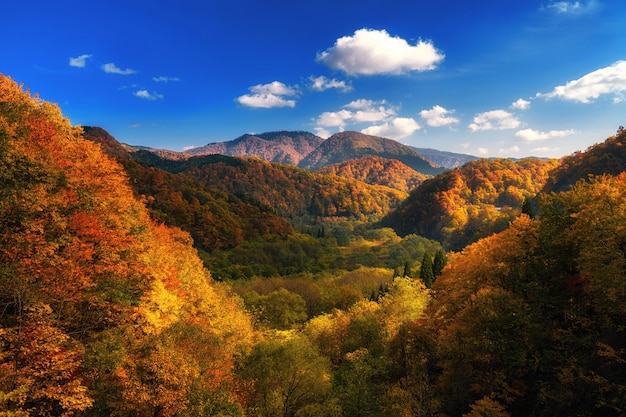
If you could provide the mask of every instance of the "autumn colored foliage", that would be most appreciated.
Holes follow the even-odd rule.
[[[388,159],[377,156],[366,156],[361,158],[353,159],[340,163],[326,166],[316,171],[322,173],[330,173],[344,177],[358,180],[370,184],[375,184],[397,189],[408,193],[424,181],[428,176],[418,172],[401,162],[395,159]]]
[[[229,297],[224,289],[212,283],[186,233],[152,223],[144,206],[134,196],[121,165],[103,154],[98,144],[82,139],[80,128],[71,126],[57,107],[32,96],[8,77],[0,77],[0,306],[0,414],[21,416],[94,415],[174,415],[185,410],[195,415],[206,414],[208,409],[238,409],[237,393],[232,383],[232,365],[237,355],[245,353],[252,343],[251,323],[238,301]]]
[[[461,167],[446,172],[424,182],[403,202],[401,206],[383,219],[383,224],[393,228],[399,234],[415,233],[440,241],[448,250],[460,250],[468,244],[505,229],[510,221],[519,214],[525,198],[534,196],[542,189],[548,178],[549,171],[557,166],[558,161],[530,158],[517,161],[506,159],[483,159],[469,162]]]
[[[626,412],[626,191],[626,175],[620,167],[619,151],[603,158],[601,150],[619,148],[624,131],[574,160],[593,162],[593,168],[562,192],[540,192],[552,172],[568,178],[578,174],[551,160],[480,160],[423,182],[393,216],[400,226],[435,236],[459,251],[443,253],[440,244],[414,233],[401,237],[392,230],[366,223],[399,201],[402,194],[356,181],[250,159],[215,156],[172,161],[142,151],[131,157],[118,143],[86,140],[80,127],[73,127],[56,106],[38,99],[6,76],[0,75],[0,416],[260,416],[264,417],[387,416],[623,416]],[[314,220],[298,232],[276,213]],[[200,238],[212,255],[202,262],[192,240]],[[223,275],[224,282],[215,282],[205,263]],[[277,184],[284,186],[272,195],[265,195]],[[610,161],[603,174],[600,160]]]
[[[240,158],[217,155],[198,156],[182,161],[173,161],[160,158],[150,152],[144,151],[132,155],[136,160],[195,180],[207,187],[234,194],[240,198],[269,209],[282,217],[292,220],[304,218],[308,220],[318,218],[363,219],[380,218],[392,208],[397,206],[406,196],[405,192],[387,187],[370,184],[329,174],[319,174],[289,165],[275,164],[255,158]]]

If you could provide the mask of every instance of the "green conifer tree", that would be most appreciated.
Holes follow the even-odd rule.
[[[420,277],[423,281],[427,288],[431,287],[434,281],[433,266],[433,261],[429,253],[425,251],[420,270]]]
[[[404,265],[403,277],[410,277],[411,275],[410,265],[408,261],[404,263]]]
[[[532,200],[530,197],[526,196],[522,204],[522,205],[521,209],[522,213],[526,214],[531,218],[535,218],[536,215],[535,210],[533,206]]]
[[[445,255],[443,251],[444,250],[438,250],[435,255],[434,257],[433,264],[433,276],[435,280],[441,273],[447,262]]]

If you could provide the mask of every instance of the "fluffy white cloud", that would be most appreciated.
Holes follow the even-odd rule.
[[[160,76],[158,77],[153,77],[152,80],[156,82],[164,82],[166,83],[171,81],[174,82],[179,81],[181,80],[177,77],[170,77],[164,76]]]
[[[396,117],[387,122],[386,122],[381,125],[374,125],[360,131],[366,134],[388,138],[395,139],[400,139],[410,135],[422,127],[412,118]]]
[[[479,155],[487,155],[489,153],[488,149],[483,147],[479,147],[478,149],[477,147],[476,153]]]
[[[520,121],[512,114],[504,110],[495,110],[477,114],[473,120],[469,127],[472,132],[480,131],[513,129],[520,126]]]
[[[358,99],[343,106],[341,110],[333,112],[323,112],[316,120],[317,125],[323,127],[337,127],[343,131],[348,123],[373,123],[386,121],[390,121],[396,114],[395,110],[391,107],[386,106],[385,100],[377,102],[365,99]]]
[[[250,91],[255,94],[269,94],[291,96],[296,95],[297,91],[292,87],[290,87],[281,82],[277,81],[273,81],[272,83],[266,84],[261,84],[251,87],[250,86]]]
[[[444,55],[437,50],[431,42],[419,40],[415,45],[410,45],[405,39],[390,36],[388,32],[384,30],[364,29],[356,30],[352,36],[345,36],[337,39],[334,45],[323,52],[317,54],[316,60],[335,70],[339,70],[351,75],[396,74],[400,74],[412,71],[425,71],[435,69],[437,64],[444,59]]]
[[[327,130],[327,129],[320,127],[316,127],[315,129],[316,135],[322,138],[326,139],[330,137],[331,135],[330,131]]]
[[[154,101],[155,100],[162,99],[165,97],[161,94],[159,94],[155,92],[150,93],[150,92],[144,89],[137,91],[133,93],[133,95],[139,98],[150,100]]]
[[[352,86],[344,81],[339,80],[335,79],[329,79],[325,76],[321,76],[315,77],[311,76],[309,79],[311,83],[310,88],[314,91],[321,92],[330,89],[336,89],[342,92],[349,92],[353,90]]]
[[[91,57],[93,56],[89,54],[84,54],[74,58],[70,57],[69,60],[69,65],[75,67],[83,68],[86,64],[86,60]]]
[[[530,106],[531,102],[521,98],[511,104],[510,108],[512,109],[521,110],[526,110],[531,107]]]
[[[132,69],[129,68],[125,69],[121,69],[117,67],[114,63],[108,63],[101,66],[102,70],[107,73],[110,73],[124,75],[128,75],[136,73],[136,71]]]
[[[371,108],[375,105],[379,104],[383,105],[387,103],[386,102],[385,100],[379,101],[381,102],[376,102],[372,100],[366,99],[357,99],[343,106],[344,108],[357,109],[366,109]]]
[[[515,137],[524,142],[533,142],[546,140],[550,139],[555,138],[565,137],[576,133],[574,129],[562,130],[552,130],[547,132],[543,132],[532,129],[524,129],[515,133]]]
[[[259,108],[295,107],[295,100],[289,100],[279,96],[272,94],[254,94],[250,95],[243,95],[237,98],[237,101],[241,104],[248,107]]]
[[[448,116],[455,112],[452,110],[448,110],[439,105],[435,105],[432,109],[428,110],[422,110],[419,114],[421,118],[425,121],[428,126],[437,127],[447,126],[453,124],[459,123],[459,119]]]
[[[352,119],[353,113],[347,110],[343,109],[337,112],[325,112],[318,116],[316,123],[320,126],[325,127],[334,127],[345,128],[346,123]]]
[[[587,74],[580,78],[569,82],[564,85],[555,87],[552,92],[545,94],[538,94],[538,96],[548,98],[559,98],[576,101],[584,103],[589,103],[602,95],[614,95],[614,101],[619,102],[623,101],[626,90],[626,61],[617,61],[611,65],[597,70]]]
[[[368,108],[360,109],[354,112],[352,117],[353,121],[358,122],[376,122],[388,119],[390,117],[392,117],[396,114],[394,109],[386,107],[382,105],[381,106]]]
[[[297,95],[297,91],[294,87],[290,87],[279,81],[275,81],[268,84],[260,84],[249,88],[252,94],[248,94],[237,97],[237,101],[242,105],[255,108],[295,107],[296,101],[292,99],[287,99],[286,97]]]

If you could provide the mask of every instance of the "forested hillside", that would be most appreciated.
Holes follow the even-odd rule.
[[[440,241],[447,249],[458,250],[481,238],[505,229],[511,221],[520,213],[525,199],[534,197],[543,187],[548,179],[549,172],[558,165],[558,161],[530,158],[515,162],[508,159],[483,159],[469,162],[459,168],[448,171],[424,182],[403,202],[401,206],[384,218],[382,224],[394,228],[398,234],[416,233],[426,237]]]
[[[590,175],[596,175],[607,174],[616,175],[626,170],[626,130],[620,126],[616,134],[603,142],[593,145],[583,152],[577,152],[571,155],[564,157],[558,167],[552,172],[544,188],[543,192],[560,191],[565,191],[568,189],[580,179],[585,179]]]
[[[7,77],[0,75],[0,416],[234,416],[267,417],[500,416],[624,416],[626,407],[626,172],[603,174],[582,178],[565,192],[540,192],[558,161],[522,160],[479,160],[425,181],[393,216],[403,227],[428,225],[424,217],[411,217],[415,205],[439,220],[444,245],[471,243],[455,253],[443,253],[441,243],[413,233],[402,236],[358,214],[315,217],[294,227],[275,215],[282,206],[272,206],[273,217],[264,209],[259,196],[277,189],[289,197],[278,200],[298,204],[300,196],[326,186],[330,200],[354,185],[368,191],[389,189],[253,159],[210,156],[172,162],[141,150],[130,154],[114,140],[86,141],[81,128],[72,126],[57,107],[32,96]],[[197,231],[208,230],[203,264],[188,233],[167,225],[186,218],[181,227],[193,227],[196,215],[207,220]],[[229,227],[244,235],[232,248],[226,245]],[[616,161],[598,146],[593,148],[593,160]],[[242,196],[215,189],[220,181]],[[527,196],[533,197],[536,205],[520,209]],[[604,146],[624,139],[622,130]],[[271,227],[271,233],[247,231]]]
[[[113,415],[235,415],[240,407],[239,394],[234,385],[233,361],[250,350],[254,339],[250,320],[237,299],[228,296],[226,289],[211,282],[210,274],[203,267],[186,233],[152,223],[144,206],[134,198],[122,166],[102,153],[99,146],[82,138],[81,129],[72,127],[56,106],[31,97],[9,78],[0,77],[0,275],[0,413],[10,416]]]
[[[239,158],[216,155],[201,156],[182,161],[173,161],[160,158],[149,152],[139,152],[133,154],[134,159],[198,181],[207,187],[234,194],[270,208],[278,215],[292,219],[301,218],[323,218],[327,217],[346,218],[358,218],[381,217],[393,207],[397,207],[407,194],[401,191],[387,187],[372,185],[329,174],[323,175],[289,165],[270,163],[257,158]]]
[[[191,234],[197,248],[207,252],[217,249],[231,249],[244,241],[271,234],[284,238],[294,230],[288,221],[274,214],[272,210],[249,201],[245,201],[233,194],[208,187],[192,178],[174,174],[164,170],[138,162],[133,157],[135,150],[131,153],[105,131],[99,128],[85,128],[84,138],[101,144],[106,153],[117,158],[124,168],[137,197],[145,199],[145,203],[154,220],[182,228]]]
[[[376,156],[367,156],[357,159],[353,159],[340,163],[326,166],[318,170],[319,173],[329,173],[358,180],[370,184],[377,184],[397,189],[408,193],[429,177],[418,172],[396,159],[389,159]]]

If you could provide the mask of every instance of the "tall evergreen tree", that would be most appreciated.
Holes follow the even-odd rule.
[[[429,253],[425,251],[420,270],[420,277],[423,281],[427,288],[430,288],[434,281],[433,266],[433,261]]]
[[[404,277],[410,277],[411,275],[410,265],[408,261],[404,264],[403,278]]]
[[[522,213],[526,214],[531,218],[535,218],[536,215],[532,200],[530,197],[526,196],[522,204],[522,205],[521,209]]]
[[[435,255],[434,257],[433,264],[433,276],[435,280],[441,273],[447,262],[445,255],[443,251],[444,250],[438,250]]]

